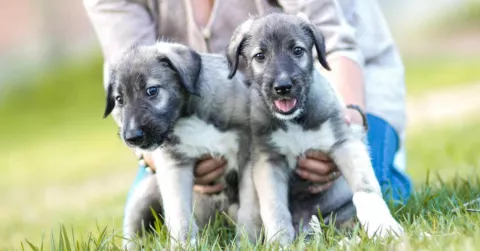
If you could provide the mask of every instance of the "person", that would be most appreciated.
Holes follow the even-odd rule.
[[[405,132],[405,96],[404,71],[401,59],[378,3],[374,0],[320,0],[316,1],[286,0],[193,0],[84,0],[84,4],[90,20],[99,39],[105,60],[105,70],[123,50],[133,45],[143,45],[154,44],[157,40],[165,38],[188,45],[197,51],[223,54],[234,29],[251,15],[261,15],[272,7],[288,13],[304,12],[322,32],[325,38],[327,60],[333,71],[325,72],[318,67],[334,85],[344,103],[361,109],[345,109],[346,118],[351,123],[364,124],[362,115],[359,111],[364,110],[369,127],[367,138],[375,174],[379,181],[385,198],[396,203],[405,203],[410,196],[412,188],[411,181],[405,172],[405,156],[404,152]],[[342,174],[324,152],[312,151],[299,159],[296,171],[299,176],[316,184],[306,189],[308,193],[316,194],[328,189],[334,180]],[[195,191],[201,193],[216,193],[224,188],[220,185],[210,184],[225,171],[225,160],[206,157],[199,161],[195,169]],[[140,164],[137,176],[130,190],[130,195],[139,183],[152,173],[148,171],[155,168],[149,155],[139,156]]]

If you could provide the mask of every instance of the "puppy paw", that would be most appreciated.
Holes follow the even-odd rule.
[[[257,239],[260,235],[262,222],[258,211],[247,207],[240,207],[237,212],[237,216],[236,233],[238,238],[237,243],[241,242],[244,237],[247,237],[247,239],[250,243],[255,244]]]
[[[404,230],[402,226],[392,217],[386,218],[385,216],[385,218],[376,222],[375,222],[371,220],[366,222],[364,226],[365,226],[365,230],[366,230],[369,237],[369,238],[378,237],[383,238],[391,236],[394,237],[399,237],[404,235]]]
[[[179,248],[182,250],[188,250],[196,247],[197,242],[195,237],[192,237],[187,240],[183,240],[179,241],[179,240],[172,237],[171,236],[170,242],[170,246],[171,250],[176,250]]]
[[[130,241],[125,242],[125,240],[122,245],[122,249],[129,251],[137,250],[139,249],[137,245],[135,245],[137,244]]]
[[[379,195],[371,193],[362,192],[358,192],[353,195],[353,202],[357,211],[357,217],[365,231],[366,231],[369,238],[378,237],[384,238],[390,236],[399,237],[404,235],[404,229],[393,217],[390,212],[388,207],[383,199]]]
[[[292,224],[287,224],[289,225],[282,226],[278,225],[274,227],[266,229],[267,241],[269,243],[277,243],[282,247],[286,247],[292,243],[295,237],[295,232],[294,228]]]
[[[196,238],[198,231],[197,225],[193,221],[189,225],[187,220],[182,222],[177,222],[180,224],[171,225],[169,229],[170,233],[170,246],[174,249],[180,246],[182,250],[191,247],[195,247],[196,243]]]

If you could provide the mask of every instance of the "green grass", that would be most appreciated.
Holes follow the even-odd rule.
[[[44,230],[48,233],[50,227],[60,222],[72,224],[81,232],[90,230],[98,219],[99,225],[121,226],[122,204],[129,185],[133,180],[135,172],[135,160],[130,152],[116,136],[116,128],[111,118],[103,120],[104,93],[101,81],[102,60],[97,56],[85,62],[74,62],[66,60],[51,70],[40,76],[31,76],[29,83],[11,83],[9,91],[0,98],[0,197],[0,250],[9,247],[19,247],[18,243],[26,238],[36,241],[40,239],[40,233]]]
[[[431,126],[425,131],[417,131],[408,136],[407,148],[409,163],[409,173],[419,182],[423,182],[426,178],[427,170],[431,170],[436,172],[442,177],[446,179],[458,174],[464,177],[468,177],[472,175],[480,174],[480,155],[477,153],[480,148],[480,115],[477,115],[471,119],[473,120],[450,122],[448,126]]]
[[[409,136],[408,150],[409,158],[409,172],[415,181],[417,192],[405,206],[392,207],[395,216],[407,230],[407,238],[401,242],[390,240],[386,242],[375,242],[367,239],[364,233],[356,227],[354,231],[340,232],[336,233],[330,226],[322,226],[324,233],[317,236],[309,242],[303,242],[299,240],[290,248],[294,250],[315,250],[319,249],[334,250],[339,249],[338,242],[345,237],[359,236],[361,240],[360,244],[353,246],[353,250],[391,250],[402,245],[408,250],[474,250],[480,243],[480,213],[470,212],[460,205],[480,196],[478,173],[480,166],[480,158],[476,151],[480,146],[480,117],[474,121],[466,124],[454,124],[448,127],[433,128],[427,132],[417,132]],[[232,250],[236,248],[233,236],[234,225],[224,218],[220,218],[214,225],[203,231],[198,249],[203,250]],[[146,250],[162,250],[166,244],[165,232],[159,224],[159,234],[151,236],[147,239],[137,241],[146,245]],[[119,229],[110,227],[101,243],[109,247],[99,250],[118,250],[121,241]],[[83,233],[84,242],[78,242],[86,246],[90,239],[91,247],[96,247],[95,240],[100,239],[99,229],[91,233],[79,232],[76,226],[74,234]],[[264,250],[269,250],[269,247],[258,245],[249,249]],[[65,237],[58,234],[54,236],[57,247],[60,240]],[[431,234],[429,238],[420,238],[424,233]],[[221,222],[228,222],[230,227],[224,227]],[[71,241],[72,235],[69,231],[68,236]],[[45,238],[46,243],[50,242],[50,238]],[[75,245],[70,241],[67,245]],[[37,241],[36,246],[41,245]]]
[[[458,206],[478,196],[478,180],[466,181],[458,177],[451,181],[444,183],[440,186],[425,186],[414,196],[405,207],[393,208],[395,215],[405,227],[408,236],[403,240],[397,241],[390,239],[375,242],[367,238],[358,225],[349,231],[336,231],[331,226],[321,225],[322,234],[318,234],[312,239],[307,242],[301,237],[287,250],[344,250],[337,245],[345,238],[353,239],[356,235],[361,242],[351,245],[352,250],[392,250],[396,247],[404,247],[408,250],[474,250],[480,243],[480,213],[469,212],[464,208]],[[71,240],[78,235],[66,231],[53,236],[56,247],[63,246],[63,250],[69,250],[65,247],[91,245],[90,250],[120,250],[120,232],[111,229],[102,228],[82,237],[84,241],[66,241],[67,238]],[[206,228],[201,234],[196,249],[201,250],[236,250],[237,246],[234,237],[234,225],[223,217],[218,217],[214,224]],[[162,225],[156,224],[157,232],[147,238],[136,239],[135,242],[142,244],[146,250],[164,250],[168,244],[165,231]],[[271,246],[258,244],[253,245],[242,242],[242,250],[270,250],[276,248],[275,243]],[[49,238],[45,238],[47,245],[51,247]],[[459,207],[459,212],[451,210]],[[42,244],[32,244],[38,247]]]
[[[459,58],[454,56],[439,56],[435,58],[407,58],[404,60],[406,76],[405,79],[408,97],[420,95],[427,93],[431,90],[437,90],[457,86],[464,86],[470,84],[480,83],[480,59],[477,57],[466,58],[468,57]]]
[[[106,174],[123,162],[131,163],[128,157],[120,154],[128,151],[117,137],[115,125],[111,119],[103,120],[104,95],[102,83],[101,66],[102,62],[98,56],[86,62],[77,62],[65,61],[62,66],[35,78],[28,85],[20,83],[17,87],[0,100],[0,117],[4,118],[0,124],[0,169],[4,175],[0,176],[0,188],[6,188],[15,185],[23,186],[32,182],[33,177],[35,185],[44,185],[56,182],[67,184],[80,178],[90,177],[94,174]]]
[[[26,240],[30,241],[34,246],[41,247],[43,231],[44,250],[53,248],[52,235],[57,251],[60,246],[58,242],[70,243],[71,248],[79,246],[81,250],[93,250],[102,245],[98,250],[115,250],[120,243],[121,221],[126,194],[136,171],[135,158],[116,136],[116,129],[111,119],[102,120],[104,94],[101,82],[101,59],[94,56],[89,62],[63,62],[61,67],[34,77],[29,85],[18,85],[0,100],[0,200],[0,249],[31,250]],[[464,123],[455,123],[444,128],[432,128],[427,131],[416,131],[408,136],[409,172],[414,179],[418,192],[404,208],[393,208],[395,215],[407,229],[408,237],[407,248],[418,250],[471,250],[480,244],[480,214],[462,211],[458,214],[451,213],[452,209],[480,195],[479,184],[477,180],[480,158],[475,150],[480,148],[480,118]],[[465,71],[465,65],[480,63],[458,64],[447,61],[426,60],[422,61],[407,61],[407,83],[410,91],[417,94],[461,82],[479,79],[472,67]],[[213,226],[204,231],[202,249],[233,249],[233,227],[220,227],[221,221],[216,221]],[[325,233],[306,245],[307,251],[319,248],[338,249],[337,240],[353,233],[334,234],[332,228],[324,226]],[[362,237],[362,243],[354,249],[394,249],[384,242],[376,243],[366,240],[361,230],[357,235]],[[419,240],[420,232],[427,232],[433,235],[432,239]],[[453,69],[457,77],[437,76]],[[147,244],[153,248],[163,243],[150,240]],[[165,233],[161,231],[159,236],[151,237],[160,241],[165,239]],[[295,250],[302,249],[303,242],[297,241]],[[64,226],[66,233],[59,234],[60,223]],[[264,245],[257,250],[266,250]]]

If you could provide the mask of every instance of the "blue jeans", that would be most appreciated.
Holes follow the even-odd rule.
[[[397,169],[394,165],[395,156],[399,149],[399,137],[394,128],[381,118],[368,114],[367,115],[367,120],[369,127],[368,135],[367,135],[372,164],[377,178],[380,184],[384,198],[388,201],[392,201],[396,204],[404,204],[410,197],[412,189],[412,182],[408,175]]]
[[[139,165],[138,169],[137,174],[129,191],[127,197],[127,202],[137,186],[143,179],[149,175],[153,175],[146,171],[145,166],[143,166]]]
[[[384,197],[387,201],[392,201],[396,204],[401,203],[405,203],[411,195],[412,183],[409,177],[394,167],[394,161],[395,155],[398,151],[399,147],[399,137],[393,128],[386,122],[378,117],[368,114],[367,115],[367,119],[369,126],[368,137],[369,149],[371,156],[372,163],[374,168],[375,174],[381,186]],[[148,175],[150,175],[143,166],[140,166],[135,179],[130,189],[127,200],[141,180]]]

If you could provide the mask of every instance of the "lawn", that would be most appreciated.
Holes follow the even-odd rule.
[[[98,57],[86,62],[63,61],[60,67],[39,76],[32,77],[28,86],[19,82],[16,88],[0,99],[0,160],[0,236],[0,250],[9,247],[19,247],[19,243],[26,238],[36,241],[40,240],[42,230],[48,231],[61,222],[76,228],[80,232],[85,232],[95,228],[96,221],[102,225],[120,226],[120,219],[115,218],[122,215],[122,203],[129,184],[134,179],[135,161],[130,152],[117,137],[115,125],[111,119],[102,119],[104,96],[101,80],[101,61]]]
[[[425,50],[430,52],[425,55],[420,57],[417,53],[403,53],[406,72],[406,80],[407,90],[409,95],[420,95],[433,89],[439,89],[454,86],[480,83],[480,60],[478,46],[471,41],[477,41],[478,37],[478,28],[480,24],[480,1],[476,0],[471,0],[466,3],[458,3],[458,8],[452,8],[440,13],[426,23],[420,23],[416,26],[414,34],[402,35],[401,39],[412,39],[417,42],[405,42],[404,46],[408,47],[418,42],[426,47]]]
[[[457,86],[463,86],[471,84],[480,84],[480,59],[478,56],[472,57],[444,56],[440,55],[440,56],[421,58],[405,58],[404,62],[406,74],[405,78],[407,90],[407,94],[410,96],[416,96],[424,94],[431,90],[437,90]]]
[[[60,223],[64,224],[70,243],[82,239],[84,244],[90,242],[90,249],[100,242],[113,249],[113,243],[119,244],[120,239],[110,240],[113,233],[119,234],[124,200],[135,173],[135,158],[116,136],[116,129],[111,119],[102,120],[104,95],[101,83],[101,59],[94,58],[87,62],[64,62],[62,67],[33,79],[31,85],[21,85],[0,101],[0,193],[0,250],[29,248],[26,239],[36,246],[40,246],[43,232],[46,247],[51,247],[50,239],[52,232],[58,249]],[[471,249],[480,245],[480,213],[461,211],[457,214],[451,213],[452,209],[480,194],[477,177],[480,166],[480,158],[475,150],[480,148],[480,117],[464,122],[452,123],[446,127],[413,132],[408,137],[409,171],[413,178],[418,192],[405,207],[393,209],[397,218],[405,225],[409,236],[406,247],[411,249],[436,250]],[[445,81],[441,86],[455,85],[458,79],[468,80],[473,77],[446,78],[436,78],[435,73],[455,70],[458,76],[475,74],[473,68],[464,73],[463,69],[468,63],[454,69],[446,62],[435,64],[407,61],[409,88],[415,82],[416,94],[438,86],[437,81]],[[202,249],[230,247],[232,229],[215,226],[205,231],[206,245]],[[307,247],[310,251],[318,248],[333,249],[338,247],[336,241],[345,235],[334,235],[331,228],[326,227],[323,237],[317,236]],[[356,249],[386,249],[387,242],[374,243],[365,240]],[[422,232],[432,233],[431,239],[419,239]],[[297,250],[304,244],[298,242]]]

